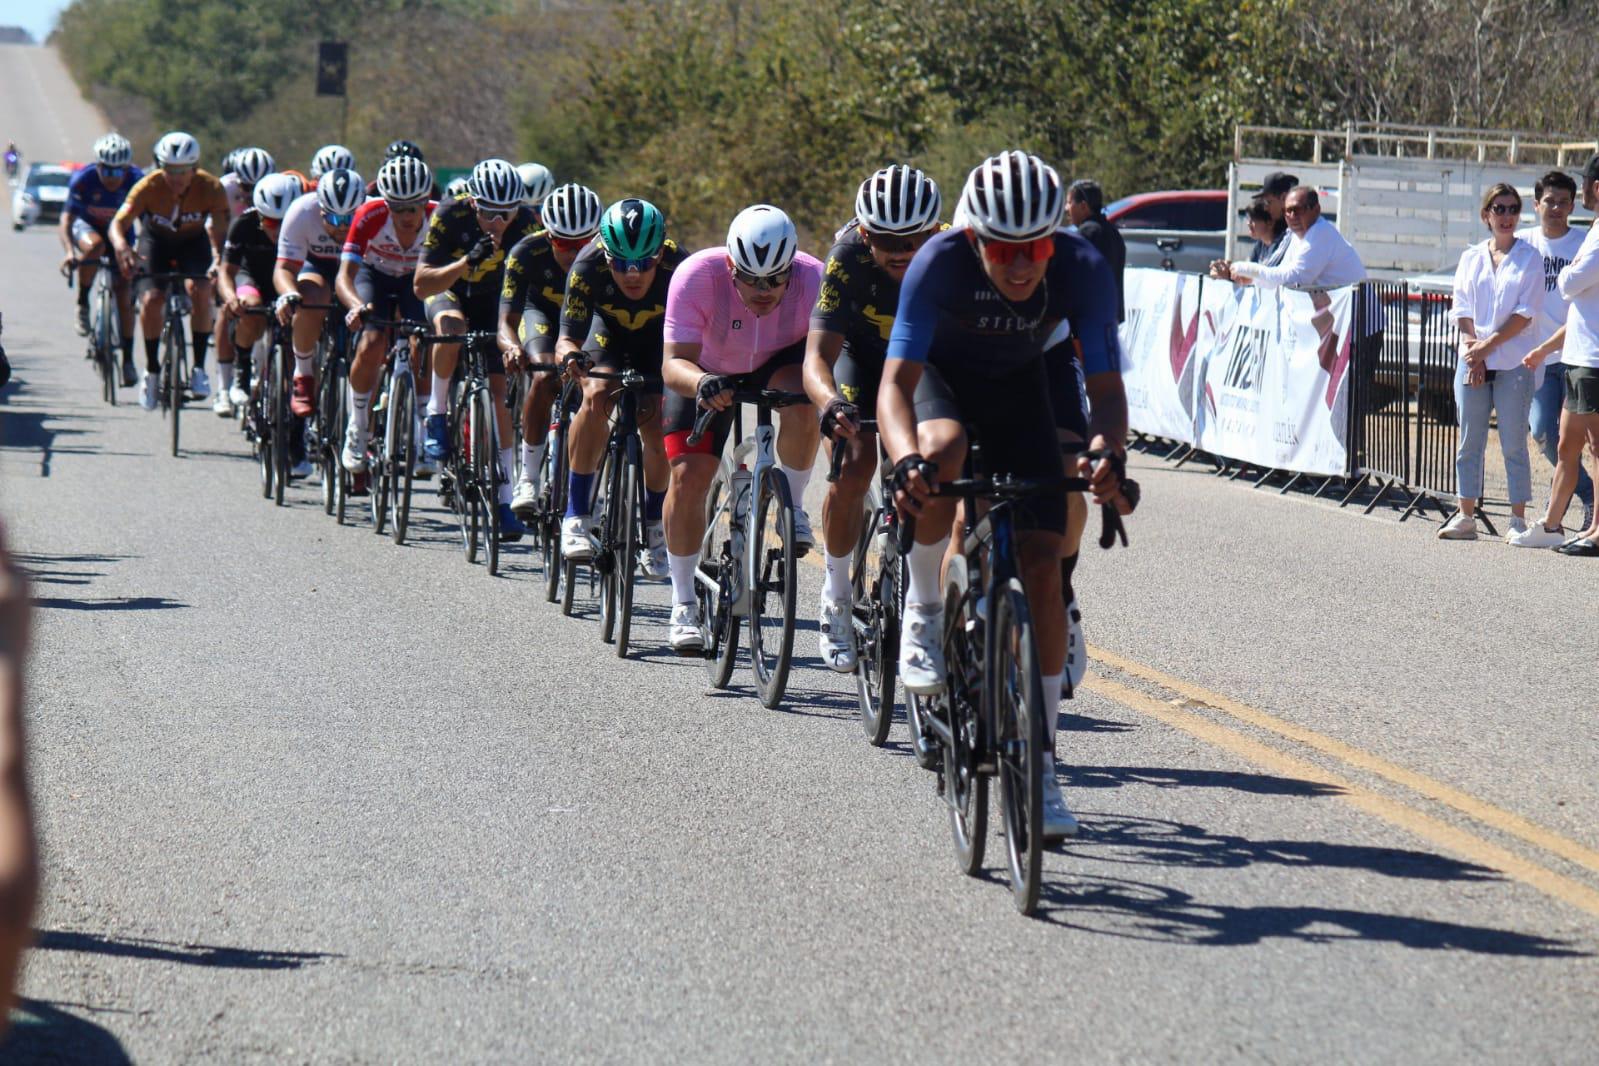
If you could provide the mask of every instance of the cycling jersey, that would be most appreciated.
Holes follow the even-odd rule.
[[[1028,299],[1015,306],[1002,297],[983,272],[980,249],[966,229],[955,229],[933,236],[915,256],[906,274],[886,356],[998,377],[1015,371],[1041,356],[1046,324],[1068,320],[1078,341],[1085,374],[1120,370],[1116,317],[1117,289],[1107,261],[1082,237],[1059,230],[1055,236],[1055,250],[1042,282]]]
[[[204,233],[208,218],[218,233],[224,233],[230,221],[227,199],[217,178],[203,170],[196,170],[181,198],[175,195],[164,170],[156,169],[135,183],[114,217],[119,227],[136,221],[161,240],[187,239]]]
[[[90,165],[78,171],[70,180],[65,210],[68,214],[81,219],[97,232],[104,235],[109,224],[133,188],[145,175],[138,166],[130,166],[116,190],[106,188],[96,166]]]
[[[478,223],[475,209],[469,200],[460,199],[443,201],[434,212],[426,232],[420,264],[430,267],[446,267],[466,256],[480,239],[486,235]],[[502,241],[490,256],[452,285],[450,290],[474,305],[480,300],[497,301],[500,294],[502,269],[509,249],[536,229],[531,211],[520,206],[504,232]]]
[[[635,353],[655,353],[657,366],[662,345],[664,318],[675,275],[685,261],[683,253],[672,240],[664,242],[654,279],[645,294],[638,300],[628,299],[616,284],[599,241],[589,244],[579,253],[568,278],[561,313],[560,336],[581,343],[587,335],[592,317],[598,317],[607,339],[603,343],[606,347],[621,346]]]
[[[776,309],[759,318],[739,298],[728,264],[725,247],[717,246],[693,254],[674,272],[666,301],[664,339],[668,343],[693,343],[702,346],[698,362],[708,373],[747,374],[763,365],[774,353],[806,338],[810,314],[816,302],[822,275],[822,263],[805,252],[796,252],[790,279]]]
[[[546,231],[540,231],[523,238],[512,247],[506,258],[500,297],[500,313],[524,313],[530,306],[551,324],[559,320],[566,286],[567,273],[556,260]]]
[[[293,202],[281,223],[278,243],[277,258],[289,265],[290,269],[296,269],[308,259],[336,262],[341,252],[341,242],[325,226],[316,193],[303,194]]]
[[[426,204],[423,223],[409,245],[402,244],[395,228],[394,219],[386,201],[379,199],[365,202],[355,213],[341,253],[342,260],[366,264],[378,272],[396,277],[407,277],[413,274],[420,257],[428,226],[437,204],[431,201]]]
[[[277,253],[277,241],[267,233],[261,223],[261,216],[254,208],[247,210],[229,226],[223,251],[223,262],[241,267],[241,273],[252,279],[255,287],[265,292],[272,289],[272,279]]]

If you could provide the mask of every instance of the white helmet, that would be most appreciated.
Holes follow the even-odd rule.
[[[941,195],[936,183],[920,170],[904,165],[893,165],[877,171],[862,183],[857,194],[855,207],[857,220],[870,232],[888,235],[903,235],[923,232],[937,224],[942,205]]]
[[[594,191],[584,186],[572,183],[558,187],[546,197],[542,204],[542,221],[546,230],[554,237],[570,240],[592,237],[599,229],[603,211],[600,200]]]
[[[404,204],[415,203],[428,199],[434,183],[429,166],[419,158],[401,155],[390,158],[382,164],[376,178],[377,192],[384,200]]]
[[[302,194],[302,185],[297,177],[286,174],[269,174],[255,185],[252,197],[254,207],[261,216],[279,220],[283,219],[290,207]]]
[[[105,135],[94,144],[94,151],[97,164],[108,167],[124,167],[130,165],[132,160],[132,147],[129,141],[118,133],[112,132]]]
[[[366,201],[365,184],[359,173],[347,168],[337,168],[324,173],[318,181],[316,191],[318,203],[323,212],[332,215],[346,215],[352,213]]]
[[[481,161],[475,165],[468,181],[468,192],[477,203],[492,208],[509,208],[518,206],[523,202],[524,189],[522,180],[515,167],[506,160],[492,158]]]
[[[155,159],[159,166],[177,165],[182,166],[197,165],[201,154],[198,141],[186,132],[174,131],[162,136],[155,145],[154,152]]]
[[[465,176],[457,176],[448,183],[445,189],[445,197],[453,199],[464,198],[468,193],[469,179]]]
[[[730,226],[726,242],[727,252],[739,271],[757,277],[766,277],[780,273],[789,268],[797,250],[797,233],[788,215],[776,206],[758,204],[746,208],[737,215]]]
[[[1065,190],[1058,173],[1038,157],[1013,149],[987,159],[969,173],[961,198],[965,221],[978,236],[987,239],[1012,242],[1033,240],[1053,233],[1060,225],[1065,210]]]
[[[248,147],[237,150],[233,162],[234,171],[241,184],[253,185],[276,170],[275,162],[270,154],[258,147]]]
[[[524,195],[522,201],[525,206],[534,207],[539,206],[549,195],[555,187],[554,177],[548,168],[536,162],[527,162],[515,167],[524,185]]]
[[[316,181],[324,174],[335,169],[354,169],[355,161],[353,153],[346,147],[336,144],[328,144],[317,150],[313,157],[310,168],[310,177]]]

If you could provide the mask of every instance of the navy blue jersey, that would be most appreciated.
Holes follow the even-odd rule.
[[[1081,236],[1062,231],[1055,233],[1055,249],[1043,281],[1028,299],[1015,305],[1004,299],[989,281],[980,262],[981,251],[965,229],[953,229],[932,237],[915,256],[904,279],[886,358],[928,363],[960,373],[1000,376],[1015,372],[1041,356],[1050,326],[1065,319],[1079,343],[1087,375],[1120,369],[1116,316],[1118,304],[1116,283],[1106,260]]]
[[[119,186],[114,191],[105,188],[96,166],[90,165],[79,170],[70,180],[66,209],[67,213],[80,218],[102,233],[106,232],[110,222],[134,185],[143,177],[143,171],[137,166],[128,167]]]

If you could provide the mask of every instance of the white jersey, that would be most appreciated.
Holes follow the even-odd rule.
[[[296,267],[312,258],[337,262],[340,256],[343,241],[327,229],[323,221],[316,192],[309,192],[296,199],[290,207],[282,223],[278,243],[278,259],[289,263]]]
[[[237,175],[232,172],[221,177],[220,181],[227,199],[231,218],[236,220],[251,204],[245,194],[241,183]]]

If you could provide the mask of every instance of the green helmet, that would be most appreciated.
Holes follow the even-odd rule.
[[[599,236],[605,250],[613,259],[634,260],[653,258],[662,248],[665,238],[664,215],[652,204],[639,198],[628,198],[611,205],[602,217]]]

